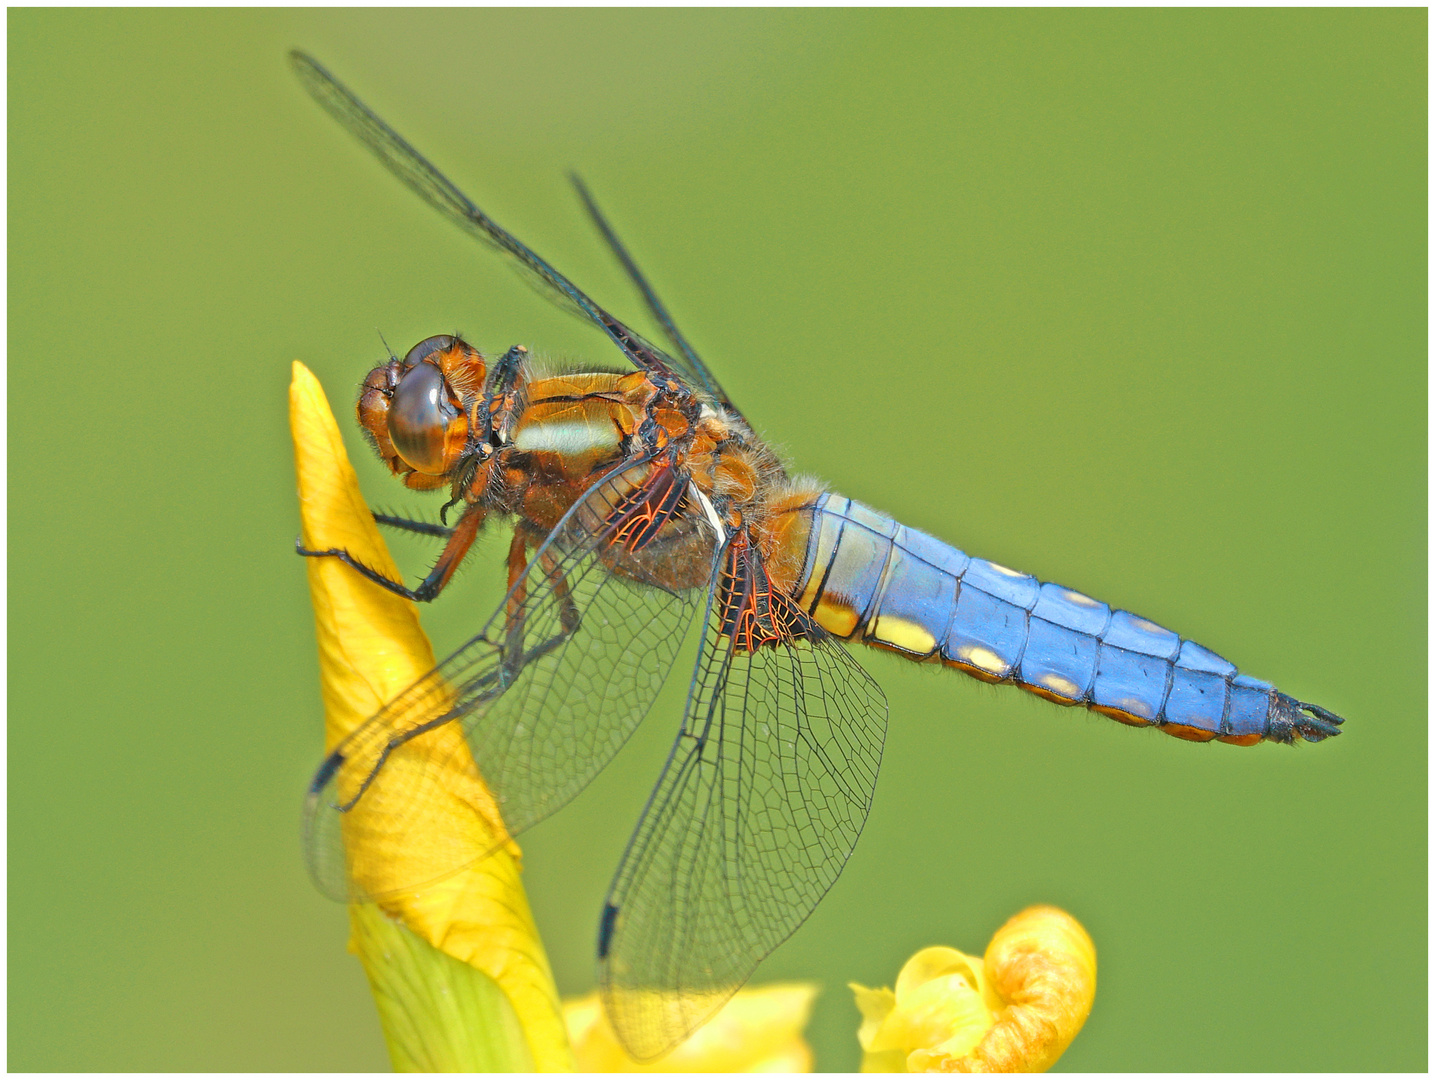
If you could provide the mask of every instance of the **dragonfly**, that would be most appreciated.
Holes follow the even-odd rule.
[[[638,1060],[660,1056],[707,1020],[809,915],[848,862],[872,804],[888,719],[885,696],[842,643],[867,645],[1198,743],[1317,742],[1340,733],[1343,718],[1245,674],[1213,651],[1139,616],[963,551],[787,470],[686,339],[579,177],[571,177],[587,213],[671,345],[664,351],[621,322],[483,211],[314,59],[295,51],[291,63],[307,91],[394,175],[460,229],[503,254],[549,298],[605,333],[627,366],[546,368],[520,344],[493,358],[456,335],[432,336],[369,371],[356,406],[359,424],[381,459],[407,489],[448,495],[437,524],[376,513],[381,524],[442,537],[445,545],[429,573],[412,589],[339,549],[298,549],[306,557],[338,559],[377,585],[417,602],[436,599],[485,527],[511,521],[506,597],[475,636],[345,739],[322,762],[307,793],[306,860],[319,889],[338,900],[373,899],[360,858],[343,844],[343,824],[405,837],[412,807],[377,781],[442,726],[458,725],[511,833],[519,833],[565,805],[608,763],[648,712],[694,625],[701,638],[677,735],[613,878],[598,921],[597,976],[614,1031]],[[453,874],[491,853],[469,848],[436,853],[432,878]]]

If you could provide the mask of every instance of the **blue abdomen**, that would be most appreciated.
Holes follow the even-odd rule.
[[[1131,725],[1158,727],[1181,738],[1248,745],[1262,739],[1316,741],[1339,732],[1340,717],[1281,693],[1268,683],[1239,673],[1233,664],[1205,648],[1132,613],[1113,609],[1078,592],[976,558],[844,497],[828,493],[815,506],[800,594],[802,604],[826,630],[843,638],[893,650],[914,659],[940,661],[989,682],[1011,682],[1060,704],[1082,705]]]

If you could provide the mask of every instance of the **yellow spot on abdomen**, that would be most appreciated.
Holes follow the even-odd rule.
[[[873,639],[910,653],[924,656],[931,653],[936,647],[936,639],[925,627],[905,619],[889,615],[876,617],[873,621],[870,634]]]
[[[1114,703],[1114,707],[1139,718],[1149,720],[1154,716],[1154,711],[1149,703],[1138,698],[1127,697],[1119,699]]]
[[[856,630],[859,614],[855,609],[829,596],[825,596],[818,603],[814,612],[814,617],[820,626],[837,637],[844,638],[850,637]]]
[[[1041,686],[1065,697],[1074,700],[1080,696],[1081,689],[1071,680],[1056,673],[1047,673],[1040,676],[1035,682]]]
[[[996,675],[1004,675],[1008,668],[1007,663],[997,654],[991,650],[981,646],[969,645],[957,649],[957,657],[963,662],[980,669]]]

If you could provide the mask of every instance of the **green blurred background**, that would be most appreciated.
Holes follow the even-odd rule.
[[[937,942],[975,951],[1019,907],[1049,900],[1077,914],[1099,945],[1096,1010],[1060,1067],[1091,1070],[1425,1069],[1426,1065],[1426,15],[1423,11],[1205,12],[151,12],[11,11],[9,26],[9,1067],[19,1070],[362,1070],[388,1065],[342,909],[318,897],[302,871],[297,834],[301,792],[320,754],[321,716],[285,414],[290,360],[303,358],[327,386],[374,504],[433,513],[384,477],[353,431],[348,406],[384,335],[400,351],[427,334],[460,330],[485,349],[516,343],[611,364],[619,358],[394,182],[303,95],[284,60],[293,45],[311,50],[505,224],[621,315],[641,310],[582,217],[563,172],[580,168],[680,321],[755,423],[799,469],[964,548],[1138,611],[1349,717],[1347,735],[1317,748],[1194,746],[879,654],[863,654],[892,704],[886,760],[867,832],[838,886],[756,978],[817,978],[826,986],[811,1028],[821,1069],[853,1069],[858,1059],[847,980],[888,985],[911,950]],[[586,794],[524,838],[528,888],[562,991],[589,989],[600,899],[672,732],[681,698],[672,686],[642,734]],[[494,537],[425,619],[441,650],[461,642],[497,600],[504,541]],[[417,576],[434,547],[398,543],[400,563]]]

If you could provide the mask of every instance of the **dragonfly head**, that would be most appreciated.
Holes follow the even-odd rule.
[[[370,371],[363,384],[357,407],[359,421],[381,458],[411,489],[428,490],[445,486],[445,479],[461,461],[469,441],[471,408],[481,394],[487,369],[482,355],[457,336],[436,335],[415,345],[402,360],[394,359]]]

